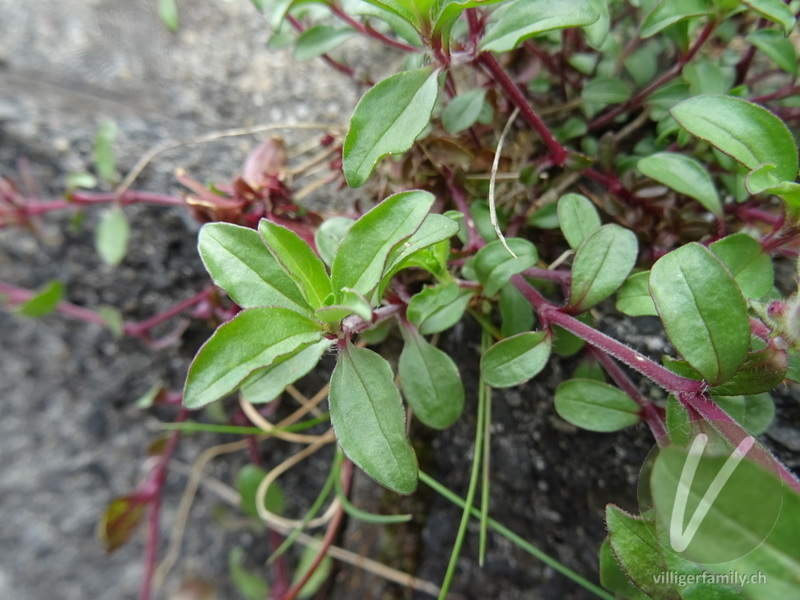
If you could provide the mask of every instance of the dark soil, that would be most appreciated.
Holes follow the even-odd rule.
[[[266,26],[247,2],[201,1],[182,13],[181,31],[174,37],[159,23],[150,0],[44,1],[34,3],[0,0],[0,13],[11,26],[0,43],[0,175],[17,177],[26,163],[43,196],[59,194],[68,173],[89,168],[94,135],[102,121],[113,118],[119,128],[119,170],[125,172],[152,144],[230,127],[285,120],[344,123],[361,91],[321,63],[294,64],[287,53],[264,50]],[[133,402],[156,382],[179,390],[190,358],[210,332],[203,323],[194,323],[179,344],[155,353],[137,340],[115,340],[108,330],[55,315],[35,321],[0,311],[0,377],[5,395],[0,430],[2,522],[0,529],[0,598],[81,600],[137,597],[142,569],[143,534],[109,557],[95,538],[95,524],[109,501],[132,490],[144,471],[148,445],[159,436],[158,419],[174,419],[173,410],[136,410]],[[597,581],[597,551],[605,535],[604,508],[609,501],[634,511],[638,470],[653,441],[644,426],[604,435],[580,431],[557,418],[551,404],[555,385],[573,372],[575,361],[553,360],[544,374],[525,386],[493,393],[491,516],[590,580]],[[195,248],[197,225],[180,209],[134,207],[126,210],[135,229],[130,253],[116,270],[102,265],[92,245],[96,213],[88,210],[83,228],[75,229],[68,214],[48,216],[37,233],[0,229],[0,280],[33,289],[56,277],[65,283],[69,301],[92,309],[105,304],[119,307],[126,319],[143,319],[200,290],[207,280]],[[353,501],[367,509],[415,513],[407,526],[385,529],[349,522],[338,544],[439,584],[445,571],[462,513],[423,485],[412,498],[399,498],[358,474]],[[169,598],[183,581],[197,579],[213,583],[220,598],[237,598],[227,568],[229,550],[240,545],[247,551],[246,567],[269,573],[262,565],[269,552],[263,535],[231,525],[235,510],[221,517],[219,496],[201,485],[178,561],[157,597]],[[582,599],[594,596],[493,533],[484,567],[477,567],[478,528],[472,522],[458,567],[452,598],[487,599]],[[458,363],[467,389],[467,408],[457,426],[439,433],[415,424],[412,432],[423,469],[460,495],[466,494],[475,426],[479,330],[466,320],[440,342]],[[237,139],[172,151],[146,170],[136,188],[175,194],[174,169],[180,166],[200,181],[231,179],[256,139]],[[426,597],[340,564],[325,597],[339,599]],[[292,517],[304,514],[324,478],[331,453],[323,453],[281,479]],[[769,435],[790,467],[797,467],[800,442],[796,389],[779,397],[781,416]],[[601,320],[598,325],[655,358],[667,349],[651,322]],[[186,481],[185,470],[175,469],[168,478],[163,505],[162,555]],[[203,449],[234,438],[207,434],[186,437],[179,446],[176,463],[190,465]],[[207,474],[229,484],[247,458],[243,453],[212,462]],[[267,465],[276,464],[293,449],[277,443],[263,446]],[[344,50],[351,58],[370,57],[375,48],[356,44]],[[299,387],[312,392],[324,382],[324,368]]]

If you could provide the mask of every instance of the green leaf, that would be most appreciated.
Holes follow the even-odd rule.
[[[633,274],[629,277],[618,291],[616,295],[616,309],[625,314],[632,317],[641,316],[659,316],[649,290],[649,281],[650,271],[645,271]]]
[[[786,4],[780,0],[741,0],[746,4],[766,18],[782,26],[785,35],[788,37],[795,25],[795,18],[792,12]]]
[[[578,249],[573,263],[570,299],[568,305],[577,311],[582,312],[613,294],[626,280],[636,262],[638,251],[638,243],[636,237],[631,231],[614,224],[609,224],[597,229],[587,237]]]
[[[624,102],[630,98],[632,94],[631,87],[624,81],[617,77],[609,77],[599,76],[589,81],[583,88],[581,92],[581,98],[584,104],[584,109],[589,116],[595,114],[603,107],[612,104],[618,104]]]
[[[798,58],[792,41],[785,37],[778,31],[769,29],[761,29],[751,33],[746,36],[745,40],[753,45],[776,63],[778,67],[795,77],[798,75]]]
[[[103,213],[95,233],[95,247],[102,260],[108,265],[115,266],[121,262],[127,253],[130,234],[130,226],[124,212],[118,208],[111,208]]]
[[[270,586],[261,576],[254,572],[248,570],[243,567],[242,562],[244,555],[244,551],[242,547],[237,546],[230,551],[228,559],[228,566],[231,579],[238,593],[243,600],[262,600],[270,595]]]
[[[601,546],[599,555],[600,569],[600,581],[603,587],[617,595],[627,600],[650,600],[650,597],[645,594],[632,584],[630,580],[621,567],[614,554],[608,537],[606,538]]]
[[[52,280],[32,297],[17,307],[17,312],[25,317],[36,318],[41,317],[49,314],[55,311],[64,296],[64,286],[59,280]]]
[[[798,161],[797,148],[791,133],[784,123],[767,109],[742,99],[730,96],[698,96],[684,101],[672,108],[671,114],[684,129],[707,142],[752,170],[767,162],[776,166],[774,174],[780,181],[794,181],[798,171]]]
[[[419,13],[419,9],[415,4],[415,0],[365,0],[363,1],[390,12],[418,29],[420,24]],[[426,0],[426,3],[430,5],[433,2]]]
[[[557,207],[558,220],[562,231],[571,248],[577,249],[590,234],[601,226],[601,221],[598,213],[593,203],[587,198],[580,194],[571,193],[563,196],[558,200]]]
[[[660,152],[641,159],[637,163],[638,169],[646,176],[665,185],[681,194],[694,198],[704,207],[718,218],[722,217],[722,205],[716,188],[710,175],[704,166],[696,159],[680,154],[668,152]]]
[[[789,598],[796,595],[798,583],[800,579],[800,549],[797,544],[800,534],[800,496],[788,486],[784,485],[782,489],[783,496],[778,519],[766,540],[747,555],[732,562],[721,565],[708,565],[709,571],[716,573],[726,573],[732,571],[748,576],[748,581],[742,586],[746,597],[751,600],[773,600],[779,598]],[[743,509],[753,511],[753,506],[757,506],[763,511],[764,501],[757,498],[753,504],[747,502],[760,492],[763,496],[765,489],[756,487],[756,481],[747,483],[742,500]]]
[[[108,182],[115,182],[118,176],[116,170],[116,156],[113,148],[113,144],[117,134],[117,125],[112,121],[106,121],[101,125],[95,138],[94,149],[94,161],[97,174],[103,179]]]
[[[714,583],[697,583],[686,587],[681,590],[681,600],[748,600],[748,596],[744,595],[739,589]]]
[[[343,288],[334,304],[322,307],[315,311],[315,316],[325,323],[337,323],[346,317],[355,314],[363,320],[368,323],[372,321],[373,312],[370,304],[365,297],[356,291],[349,288]]]
[[[745,359],[750,344],[750,329],[747,305],[734,279],[715,255],[700,244],[692,242],[664,256],[655,263],[650,273],[650,291],[669,339],[678,352],[711,384],[720,384],[730,379]]]
[[[355,221],[347,217],[336,216],[325,220],[316,230],[314,235],[315,245],[320,256],[326,265],[330,267],[332,264],[338,247],[341,241],[349,229]]]
[[[241,387],[242,396],[249,402],[253,404],[270,402],[282,394],[286,387],[303,377],[315,367],[323,355],[330,348],[332,341],[324,339],[319,342],[304,348],[294,354],[278,358],[273,365],[257,371],[247,378]]]
[[[90,173],[82,172],[77,172],[75,173],[70,173],[67,178],[66,188],[69,193],[78,188],[89,189],[97,187],[98,182],[95,176]]]
[[[670,442],[684,446],[690,441],[690,437],[692,433],[692,420],[686,408],[671,393],[668,397],[666,409],[666,424]]]
[[[516,386],[536,376],[548,362],[551,348],[551,337],[547,331],[521,333],[502,340],[496,343],[488,349],[481,359],[481,376],[491,387],[500,388]]]
[[[470,300],[475,293],[470,290],[464,289],[454,282],[448,282],[431,287],[427,287],[412,297],[408,303],[407,314],[408,320],[416,326],[422,334],[428,335],[446,330],[455,325],[462,317]]]
[[[475,256],[474,267],[478,280],[484,287],[484,293],[488,296],[493,296],[506,284],[512,276],[534,266],[538,258],[537,250],[533,244],[523,238],[510,238],[506,240],[508,245],[518,258],[513,257],[498,239],[491,242],[479,250]]]
[[[183,405],[189,409],[197,409],[227,395],[235,389],[252,373],[258,369],[270,366],[280,356],[292,353],[299,348],[318,342],[321,337],[321,325],[292,310],[280,307],[259,307],[242,311],[235,318],[219,327],[200,349],[190,366],[184,390]]]
[[[482,88],[476,88],[454,97],[442,114],[442,122],[445,129],[448,133],[455,135],[469,128],[477,122],[483,108],[485,100],[486,90]]]
[[[331,277],[334,289],[351,288],[368,297],[380,282],[384,272],[384,267],[390,254],[419,228],[426,217],[434,201],[434,195],[424,191],[415,190],[395,194],[387,198],[359,219],[348,231],[340,244],[331,269]]]
[[[301,291],[306,301],[315,309],[319,308],[325,305],[326,298],[333,294],[333,288],[324,264],[304,240],[291,230],[262,218],[259,224],[258,231],[275,258],[279,262]]]
[[[329,400],[331,419],[339,444],[346,455],[367,474],[379,483],[400,494],[410,494],[417,488],[418,470],[416,456],[406,437],[405,428],[405,413],[400,395],[394,383],[391,367],[382,357],[368,349],[360,349],[347,342],[340,348],[338,361],[331,378]]]
[[[434,25],[433,30],[434,35],[441,31],[448,32],[451,26],[466,9],[483,7],[492,4],[506,0],[436,0],[433,4],[433,21]]]
[[[257,498],[257,491],[262,481],[267,475],[267,471],[254,464],[247,464],[239,470],[236,479],[236,488],[239,493],[243,512],[249,516],[259,518],[256,502]],[[264,501],[264,505],[267,510],[276,514],[282,514],[285,507],[285,497],[278,483],[273,481],[268,488]]]
[[[417,230],[401,244],[397,245],[387,258],[384,272],[386,277],[391,277],[401,269],[406,260],[421,250],[432,246],[450,238],[458,232],[459,226],[457,222],[450,218],[438,214],[432,213],[427,215]],[[446,267],[447,252],[445,254],[443,267]]]
[[[356,106],[343,147],[343,170],[348,183],[353,189],[362,186],[369,177],[378,161],[388,154],[402,153],[409,149],[428,124],[438,93],[438,70],[427,67],[417,70],[398,73],[380,82],[368,91]]]
[[[599,15],[597,20],[591,24],[583,27],[586,35],[589,45],[596,50],[600,50],[607,37],[610,30],[610,20],[609,3],[605,0],[589,0],[592,10]]]
[[[353,34],[353,30],[349,28],[341,28],[328,25],[315,25],[307,29],[300,34],[297,39],[294,51],[294,59],[298,61],[306,61],[328,53],[338,47],[349,37]]]
[[[533,327],[534,323],[533,309],[530,303],[518,289],[514,285],[509,283],[502,288],[500,292],[499,307],[501,318],[501,333],[503,337],[509,337],[519,333],[530,331]]]
[[[662,0],[647,16],[642,24],[640,37],[645,38],[653,36],[669,26],[689,18],[713,14],[713,3],[709,0]]]
[[[745,233],[736,233],[714,242],[709,245],[710,250],[719,257],[731,273],[743,294],[747,298],[758,299],[770,292],[774,284],[774,270],[771,258],[763,249],[760,243]]]
[[[668,571],[655,537],[654,522],[637,518],[621,510],[612,503],[606,506],[606,522],[613,551],[626,574],[648,597],[663,600],[679,600],[681,596],[667,583],[659,583],[652,575]]]
[[[447,428],[457,421],[462,412],[464,404],[464,389],[457,366],[447,354],[428,343],[414,326],[406,323],[402,328],[405,343],[398,364],[398,371],[401,387],[406,400],[420,421],[431,427],[441,429]]]
[[[753,435],[760,435],[768,429],[775,416],[775,405],[770,393],[761,393],[753,395],[713,396],[715,390],[709,390],[714,400],[727,414],[733,418]]]
[[[198,249],[204,264],[215,284],[224,289],[233,300],[243,308],[272,305],[291,309],[302,314],[311,315],[311,310],[299,288],[279,264],[256,231],[252,229],[226,223],[209,223],[202,227],[199,234]]]
[[[641,420],[640,414],[641,408],[635,401],[617,387],[591,379],[571,379],[560,384],[556,390],[554,402],[556,411],[562,418],[579,427],[590,431],[605,432],[616,431],[637,423]]]
[[[177,32],[179,28],[179,15],[176,0],[159,0],[158,9],[160,18],[170,31]]]
[[[486,28],[486,32],[478,47],[483,51],[504,52],[511,51],[525,40],[540,33],[558,29],[590,25],[599,19],[600,15],[593,9],[592,3],[587,0],[573,0],[569,2],[552,2],[548,0],[518,0],[502,7],[493,14]]]
[[[111,332],[114,337],[118,339],[123,337],[125,332],[125,327],[123,317],[120,311],[115,307],[107,305],[100,305],[97,310],[98,314],[102,317],[106,326]]]

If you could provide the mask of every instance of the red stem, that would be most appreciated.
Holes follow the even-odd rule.
[[[177,315],[207,299],[216,287],[210,284],[205,289],[188,299],[183,301],[161,313],[140,322],[128,322],[123,325],[123,330],[125,334],[141,338],[147,338],[150,330],[157,325]],[[102,325],[106,325],[106,320],[99,314],[93,311],[66,301],[61,301],[56,308],[58,312],[85,322]],[[11,304],[18,304],[23,303],[35,296],[37,292],[0,282],[0,294],[6,296]]]
[[[540,118],[534,109],[529,103],[520,87],[514,83],[502,67],[490,52],[485,52],[478,55],[476,61],[482,65],[488,71],[518,109],[523,117],[540,136],[548,148],[552,162],[556,166],[561,166],[565,163],[568,156],[567,150],[559,143],[546,125]]]
[[[150,600],[152,592],[152,581],[155,570],[159,538],[159,529],[160,509],[163,487],[167,473],[167,466],[176,448],[181,436],[180,429],[172,432],[157,465],[151,473],[149,488],[152,484],[152,495],[150,499],[150,510],[148,524],[147,540],[145,549],[144,570],[143,578],[139,596],[139,600]],[[188,414],[187,410],[181,409],[175,421],[179,423],[185,420]]]
[[[558,307],[547,300],[520,275],[515,275],[510,280],[534,307],[543,326],[557,325],[617,359],[648,378],[672,394],[689,393],[699,393],[706,389],[705,382],[685,378],[675,374],[622,343],[591,327],[564,312]]]
[[[406,43],[389,38],[371,27],[362,23],[348,15],[337,3],[334,2],[328,5],[332,13],[338,18],[361,33],[392,47],[407,52],[418,52],[420,49]]]
[[[589,351],[601,365],[617,386],[641,406],[641,415],[650,428],[656,440],[661,440],[667,433],[663,410],[643,396],[627,375],[611,356],[593,347]]]
[[[716,26],[716,22],[712,19],[703,29],[695,42],[686,53],[680,56],[674,66],[642,89],[627,101],[612,108],[589,123],[589,131],[593,131],[601,128],[612,122],[615,118],[624,113],[639,107],[649,95],[669,81],[681,74],[683,68],[695,55],[706,41]]]
[[[739,427],[738,423],[733,419],[723,410],[705,393],[685,393],[677,396],[682,404],[698,413],[708,421],[713,423],[714,421],[731,423]],[[781,462],[775,459],[781,480],[787,484],[795,493],[800,493],[800,482],[795,475],[788,470]]]

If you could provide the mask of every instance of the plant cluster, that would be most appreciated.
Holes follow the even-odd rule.
[[[319,57],[367,88],[342,138],[333,129],[321,142],[334,153],[324,185],[368,189],[379,200],[370,211],[324,217],[301,206],[282,176],[287,160],[278,140],[266,140],[250,157],[232,184],[206,187],[181,174],[190,194],[178,199],[129,191],[130,177],[110,195],[70,189],[62,203],[33,204],[5,180],[0,216],[4,225],[68,206],[113,202],[98,231],[98,249],[112,264],[124,258],[125,204],[136,202],[188,205],[203,223],[197,247],[215,286],[156,319],[156,324],[195,305],[220,325],[197,353],[181,393],[152,392],[150,400],[183,403],[179,420],[236,392],[254,431],[232,421],[226,431],[270,435],[307,443],[309,451],[335,439],[340,449],[315,510],[334,492],[348,513],[379,521],[348,503],[346,490],[352,463],[393,493],[412,494],[420,480],[447,495],[419,466],[407,433],[409,415],[430,428],[445,429],[460,419],[466,396],[457,364],[431,341],[468,317],[482,326],[478,419],[471,477],[453,556],[438,595],[445,598],[472,510],[481,521],[483,553],[486,529],[501,527],[488,517],[490,389],[517,386],[541,374],[553,355],[583,357],[574,375],[555,389],[554,410],[566,421],[590,431],[611,432],[645,422],[658,444],[642,478],[642,516],[607,506],[608,538],[600,551],[601,588],[558,564],[558,568],[600,597],[672,599],[792,597],[800,584],[800,481],[754,438],[768,428],[775,410],[769,391],[800,382],[800,301],[775,278],[776,266],[797,273],[800,231],[797,134],[800,111],[795,25],[800,3],[777,0],[549,1],[541,0],[253,0],[272,26],[271,47],[292,43],[298,61]],[[329,353],[337,355],[327,394],[329,413],[290,426],[272,425],[254,406],[271,404]],[[595,327],[604,312],[615,310],[631,318],[657,316],[676,354],[658,362]],[[154,503],[179,432],[199,424],[178,425],[158,467],[136,493],[118,501],[104,518],[111,546],[124,541],[146,507]],[[333,56],[340,44],[358,33],[405,53],[403,69],[377,83]],[[115,326],[121,334],[146,335],[150,328],[62,303],[60,283],[37,295],[4,284],[0,290],[29,317],[55,310]],[[242,477],[243,502],[270,525],[280,522],[269,497],[279,472],[250,471]],[[311,566],[294,586],[273,587],[272,597],[296,598],[326,553],[340,521],[334,518]],[[396,328],[404,341],[395,371],[378,346]],[[641,393],[632,371],[663,389],[665,398],[655,401]],[[297,433],[329,419],[332,429],[319,437]],[[700,575],[735,572],[744,578],[731,582]],[[505,530],[512,540],[539,556],[540,552]],[[482,474],[480,509],[473,509]]]

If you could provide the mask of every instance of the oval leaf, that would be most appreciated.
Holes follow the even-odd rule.
[[[97,227],[95,239],[95,247],[102,260],[108,265],[115,266],[119,264],[127,253],[130,234],[130,226],[127,218],[122,210],[117,208],[112,208],[104,213]]]
[[[598,213],[593,203],[587,198],[580,194],[570,193],[561,197],[557,204],[557,214],[560,227],[571,248],[577,249],[584,240],[595,230],[601,226],[601,221]]]
[[[516,386],[536,376],[546,365],[550,355],[551,338],[546,331],[523,333],[501,340],[488,349],[481,360],[481,375],[486,382],[493,387],[500,388]]]
[[[509,280],[513,276],[535,265],[539,255],[534,245],[528,241],[521,238],[508,238],[506,242],[517,257],[512,256],[499,240],[492,241],[478,251],[473,264],[476,275],[479,281],[484,287],[484,291],[487,296],[491,296],[497,293]]]
[[[426,67],[418,70],[398,73],[380,82],[368,91],[355,108],[343,148],[343,170],[348,183],[353,188],[362,186],[369,177],[378,161],[385,155],[404,152],[409,149],[428,124],[438,93],[437,70]]]
[[[478,46],[482,51],[506,52],[514,49],[523,41],[537,34],[556,29],[585,26],[594,23],[600,16],[593,8],[588,0],[573,0],[569,2],[553,2],[549,0],[518,0],[502,7],[494,13],[486,29],[486,33]]]
[[[649,271],[632,274],[619,290],[616,296],[616,309],[629,316],[659,316],[649,290]]]
[[[420,332],[426,335],[443,331],[455,325],[461,318],[474,292],[462,288],[455,283],[451,282],[426,288],[412,297],[408,304],[407,313],[408,320],[419,328]]]
[[[326,298],[333,293],[332,285],[324,264],[307,243],[291,230],[262,218],[259,224],[259,233],[276,259],[301,290],[307,302],[315,309],[324,306]]]
[[[709,173],[701,163],[695,159],[681,154],[666,152],[662,152],[640,159],[637,165],[639,170],[646,176],[665,185],[681,194],[694,198],[705,208],[718,217],[722,217],[722,206],[718,193]]]
[[[459,95],[452,99],[442,114],[442,122],[446,131],[451,134],[457,134],[469,128],[477,122],[484,105],[486,90],[478,88]]]
[[[404,396],[418,418],[428,426],[441,429],[451,426],[460,417],[464,404],[464,389],[457,366],[447,354],[427,342],[413,325],[407,324],[402,328],[405,342],[398,364],[398,372]]]
[[[228,394],[238,387],[245,378],[258,369],[270,366],[280,356],[292,353],[299,348],[319,341],[321,337],[320,324],[286,308],[276,307],[260,307],[242,311],[235,318],[219,327],[198,352],[190,366],[184,390],[183,405],[190,410],[200,408]]]
[[[338,361],[331,378],[329,400],[331,420],[338,441],[345,454],[366,473],[379,483],[400,494],[410,494],[417,488],[418,472],[416,456],[406,437],[405,428],[405,413],[399,391],[395,385],[391,367],[383,358],[370,350],[358,348],[348,342],[340,349]]]
[[[302,32],[298,37],[295,44],[294,55],[295,60],[300,61],[306,61],[328,53],[336,48],[355,32],[349,28],[341,28],[328,25],[315,25]]]
[[[355,221],[346,217],[336,216],[325,220],[316,230],[314,236],[314,241],[318,252],[323,261],[330,267],[332,264],[339,245],[349,229]]]
[[[638,243],[635,235],[630,231],[617,225],[609,224],[598,229],[585,239],[576,253],[572,269],[571,291],[569,305],[578,312],[582,312],[611,295],[624,283],[636,262],[638,251]]]
[[[583,429],[600,432],[610,432],[619,430],[639,422],[641,408],[633,399],[616,387],[591,379],[571,379],[560,384],[555,393],[555,410],[565,420]]]
[[[18,313],[31,318],[38,318],[49,314],[56,310],[64,295],[64,286],[60,281],[54,280],[47,284],[32,297],[27,300],[16,308]]]
[[[255,230],[227,223],[208,223],[201,228],[198,241],[198,249],[204,264],[215,284],[224,289],[237,304],[243,308],[272,305],[291,309],[302,314],[310,314],[310,308],[297,286],[276,260]]]
[[[708,142],[752,170],[764,163],[775,164],[774,174],[780,181],[794,181],[798,171],[798,160],[797,149],[792,134],[782,121],[765,108],[736,97],[728,96],[698,96],[684,101],[672,108],[670,112],[682,127],[694,135]]]
[[[387,198],[359,219],[348,231],[340,244],[331,269],[332,288],[337,292],[346,287],[351,288],[368,297],[381,280],[388,257],[393,250],[415,232],[424,220],[434,201],[434,196],[427,192],[415,190],[395,194]]]
[[[713,384],[721,383],[731,378],[744,360],[750,343],[750,329],[747,305],[734,279],[721,262],[704,246],[693,242],[665,255],[654,264],[650,276],[650,291],[667,334],[674,347],[704,378]]]
[[[774,283],[774,270],[771,258],[763,249],[760,243],[745,233],[736,233],[714,242],[709,245],[710,250],[719,257],[731,273],[743,294],[747,298],[759,299],[772,290]]]
[[[792,12],[786,4],[781,0],[741,0],[746,4],[766,18],[782,26],[785,35],[789,36],[795,24],[796,20]]]
[[[714,8],[711,0],[661,0],[646,17],[642,24],[641,37],[647,38],[680,21],[693,17],[711,14]]]

